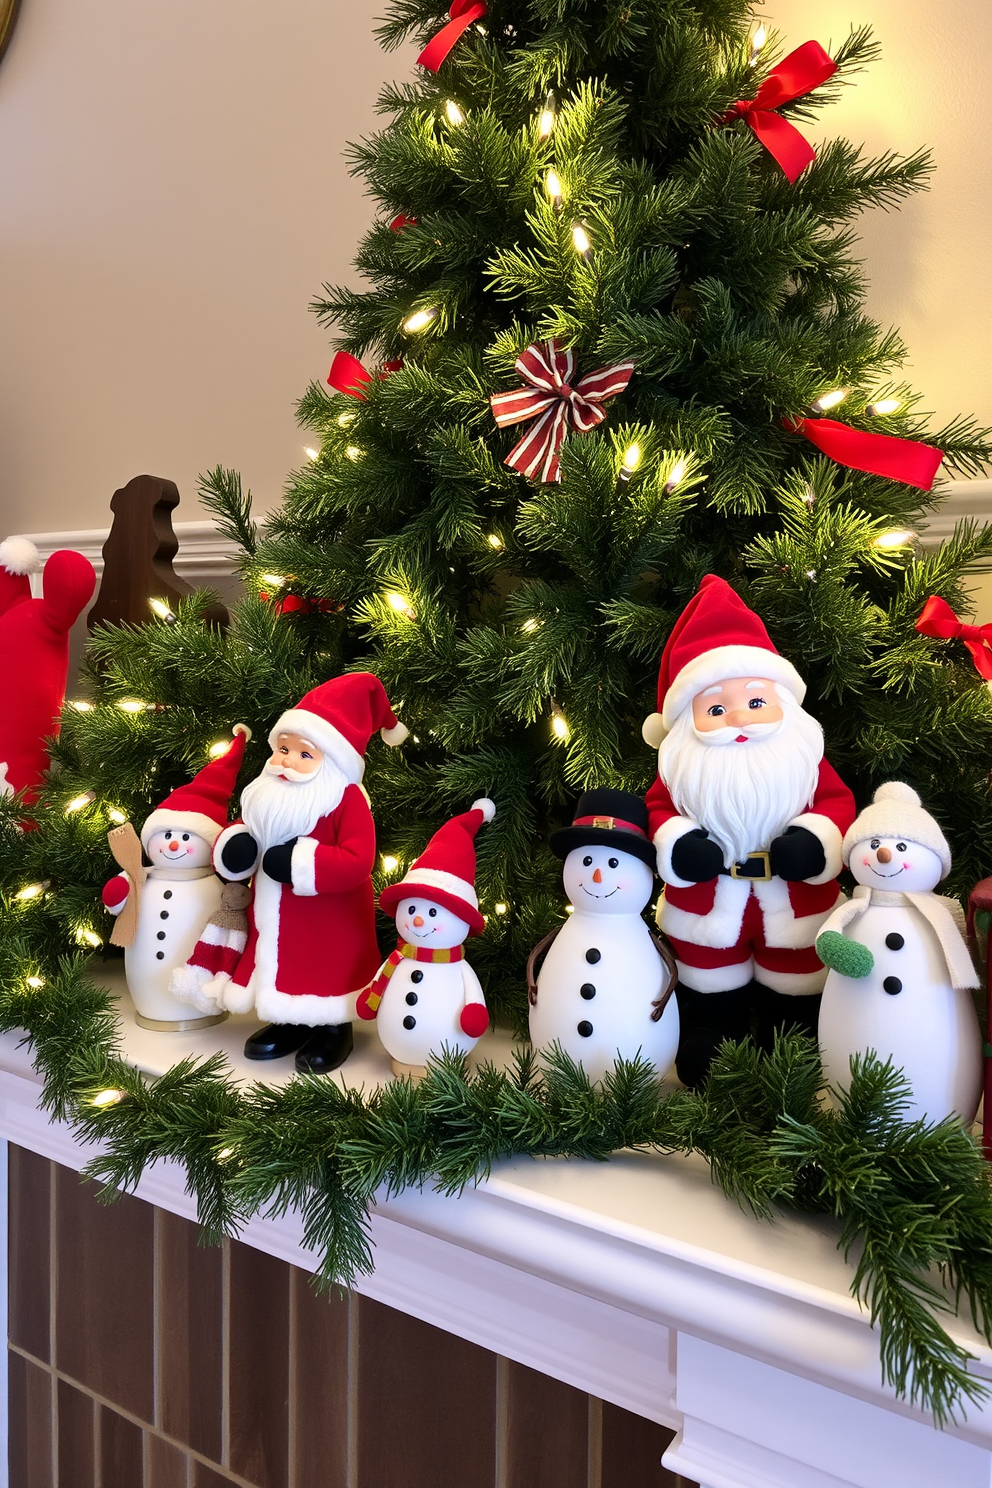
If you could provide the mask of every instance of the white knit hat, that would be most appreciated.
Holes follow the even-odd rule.
[[[903,839],[928,848],[939,857],[942,867],[942,878],[948,875],[951,865],[951,856],[948,842],[934,818],[922,808],[918,794],[905,783],[894,781],[882,784],[875,791],[872,804],[860,813],[843,839],[842,854],[845,865],[849,865],[851,853],[858,844],[875,837]]]

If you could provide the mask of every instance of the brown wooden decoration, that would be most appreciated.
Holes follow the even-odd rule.
[[[145,623],[153,617],[148,602],[157,597],[173,608],[194,589],[173,571],[173,560],[180,546],[172,526],[171,514],[181,499],[174,481],[142,474],[115,492],[110,505],[115,518],[103,549],[104,571],[97,600],[87,617],[90,630],[98,624]],[[223,628],[230,622],[226,607],[218,602],[205,611],[208,621]]]
[[[147,872],[142,864],[142,850],[140,840],[132,824],[126,822],[108,831],[108,841],[113,856],[118,865],[129,877],[131,884],[129,895],[123,909],[117,917],[111,937],[111,945],[127,947],[132,944],[137,931],[141,894]]]
[[[20,0],[0,0],[0,58],[2,58],[9,44],[20,7]]]

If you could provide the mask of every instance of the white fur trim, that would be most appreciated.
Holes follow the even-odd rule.
[[[480,798],[473,802],[471,809],[482,811],[484,822],[488,823],[492,821],[496,813],[496,808],[494,802],[488,798]]]
[[[5,761],[0,763],[0,797],[5,797],[12,796],[16,793],[12,782],[7,779],[8,763]]]
[[[223,865],[221,856],[224,846],[235,836],[241,834],[250,834],[248,829],[244,823],[239,821],[231,824],[219,834],[213,848],[213,865],[216,872],[227,881],[239,882],[248,880],[257,870],[260,854],[256,856],[255,861],[245,870],[236,874]]]
[[[299,837],[294,846],[291,856],[291,885],[294,893],[304,897],[312,897],[317,895],[315,876],[316,869],[315,858],[318,844],[314,837]]]
[[[662,713],[654,712],[645,719],[642,725],[642,737],[649,746],[655,749],[659,748],[667,733]]]
[[[676,961],[679,980],[689,989],[703,993],[730,991],[745,987],[752,978],[754,962],[749,958],[743,962],[715,968],[700,968],[692,967],[680,961]]]
[[[23,576],[36,572],[40,566],[40,557],[36,546],[28,537],[12,536],[0,543],[0,564],[10,575]]]
[[[216,980],[205,968],[186,965],[175,969],[172,973],[169,985],[169,992],[179,1000],[195,1007],[206,1013],[213,1013],[223,1009],[223,1004],[206,990]]]
[[[253,732],[250,726],[240,722],[233,724],[232,731],[232,737],[236,738],[243,735],[247,744],[253,736]]]
[[[255,999],[255,1012],[264,1022],[305,1024],[313,1027],[336,1026],[354,1021],[356,1016],[355,1007],[358,989],[348,994],[323,996],[312,994],[286,994],[268,986],[257,991]]]
[[[455,875],[442,870],[414,867],[404,877],[399,886],[405,886],[442,889],[451,895],[465,902],[474,909],[478,910],[478,899],[474,887],[466,881]]]
[[[785,686],[801,705],[805,696],[806,686],[793,665],[780,653],[749,645],[726,645],[712,648],[685,665],[672,680],[663,704],[662,719],[665,729],[670,730],[676,718],[701,690],[728,679],[748,677],[765,678]]]
[[[834,823],[827,817],[814,812],[807,812],[796,817],[787,825],[802,827],[814,834],[820,842],[824,850],[826,861],[825,867],[820,874],[804,881],[812,885],[826,884],[838,876],[842,867],[842,835]]]
[[[269,747],[275,749],[279,734],[286,732],[296,733],[309,740],[324,752],[330,755],[342,770],[350,783],[359,783],[363,777],[365,766],[363,758],[334,726],[318,715],[302,708],[295,708],[283,713],[268,734]]]
[[[803,949],[813,946],[822,926],[845,896],[839,892],[835,901],[827,910],[811,915],[795,917],[789,897],[789,885],[785,880],[774,878],[767,882],[755,882],[753,886],[762,911],[765,942],[769,947],[783,949]]]
[[[699,829],[700,824],[690,818],[679,816],[673,816],[656,831],[653,840],[657,853],[658,872],[663,881],[679,888],[693,887],[692,881],[681,879],[674,871],[671,860],[674,845],[681,838],[691,832]]]
[[[398,721],[392,728],[384,728],[379,731],[383,742],[390,747],[396,747],[402,744],[409,735],[409,730],[402,722]]]
[[[175,810],[161,805],[150,814],[143,824],[140,835],[142,846],[147,849],[147,845],[152,835],[159,831],[170,829],[195,833],[212,846],[221,835],[222,829],[220,825],[207,815],[194,811]]]
[[[242,1014],[252,1011],[255,999],[253,975],[246,986],[241,986],[225,973],[218,973],[210,987],[216,985],[218,989],[217,994],[226,1010],[233,1013]]]
[[[717,879],[714,906],[708,915],[701,915],[673,906],[667,897],[663,898],[658,922],[663,931],[674,938],[710,949],[730,949],[738,942],[751,885],[749,881],[722,875]]]
[[[785,995],[798,996],[811,995],[822,991],[828,973],[826,968],[806,973],[793,973],[766,969],[758,963],[755,968],[755,979],[771,990]]]

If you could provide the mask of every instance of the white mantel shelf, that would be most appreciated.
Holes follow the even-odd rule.
[[[376,1270],[357,1284],[359,1292],[679,1431],[664,1460],[671,1469],[709,1488],[989,1488],[992,1483],[992,1409],[972,1410],[964,1423],[941,1433],[881,1385],[877,1336],[849,1291],[851,1271],[837,1250],[834,1222],[784,1215],[772,1223],[757,1222],[720,1195],[703,1161],[631,1153],[601,1164],[572,1160],[511,1160],[459,1198],[410,1191],[377,1207],[372,1222]],[[0,1035],[0,1135],[64,1165],[80,1170],[95,1152],[38,1109],[39,1078],[16,1034]],[[262,1071],[239,1053],[252,1021],[241,1017],[195,1035],[157,1035],[137,1029],[125,994],[121,1003],[125,1050],[133,1063],[154,1075],[185,1054],[225,1049],[238,1079],[256,1079]],[[302,1248],[300,1221],[294,1215],[252,1221],[241,1234],[246,1244],[313,1271],[313,1256]],[[196,1214],[178,1165],[160,1161],[145,1173],[137,1196],[191,1220]],[[367,1088],[386,1076],[386,1061],[373,1030],[356,1029],[356,1051],[337,1078]],[[951,1329],[978,1357],[975,1372],[992,1380],[992,1352],[960,1321]],[[510,1051],[507,1040],[484,1040],[480,1051],[499,1060]],[[290,1060],[263,1072],[280,1083],[291,1076]]]

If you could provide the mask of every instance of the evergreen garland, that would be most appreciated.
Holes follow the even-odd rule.
[[[45,896],[22,902],[0,897],[0,1029],[25,1029],[44,1080],[42,1102],[54,1119],[71,1121],[82,1140],[100,1140],[105,1150],[84,1171],[102,1183],[106,1201],[135,1188],[147,1164],[164,1157],[182,1164],[208,1239],[234,1234],[252,1214],[273,1216],[298,1208],[321,1284],[347,1284],[373,1267],[368,1215],[377,1197],[427,1185],[451,1196],[487,1175],[496,1161],[516,1156],[566,1156],[601,1161],[620,1149],[703,1155],[722,1190],[758,1218],[773,1222],[777,1208],[837,1216],[844,1256],[856,1255],[851,1289],[879,1329],[883,1378],[942,1424],[988,1396],[986,1386],[967,1371],[969,1355],[943,1328],[939,1316],[962,1305],[992,1345],[992,1175],[971,1136],[952,1118],[934,1126],[902,1119],[908,1091],[900,1074],[871,1056],[855,1063],[850,1089],[832,1109],[821,1102],[823,1080],[816,1045],[796,1033],[779,1039],[770,1058],[747,1045],[725,1045],[702,1092],[661,1091],[647,1063],[623,1063],[597,1088],[560,1052],[539,1065],[528,1047],[518,1052],[509,1073],[484,1065],[471,1073],[459,1057],[442,1057],[421,1083],[393,1080],[366,1096],[326,1078],[298,1077],[282,1088],[235,1085],[223,1056],[183,1061],[152,1082],[122,1059],[110,997],[95,986],[83,957],[63,958],[27,985],[23,968],[38,964],[30,948]]]

